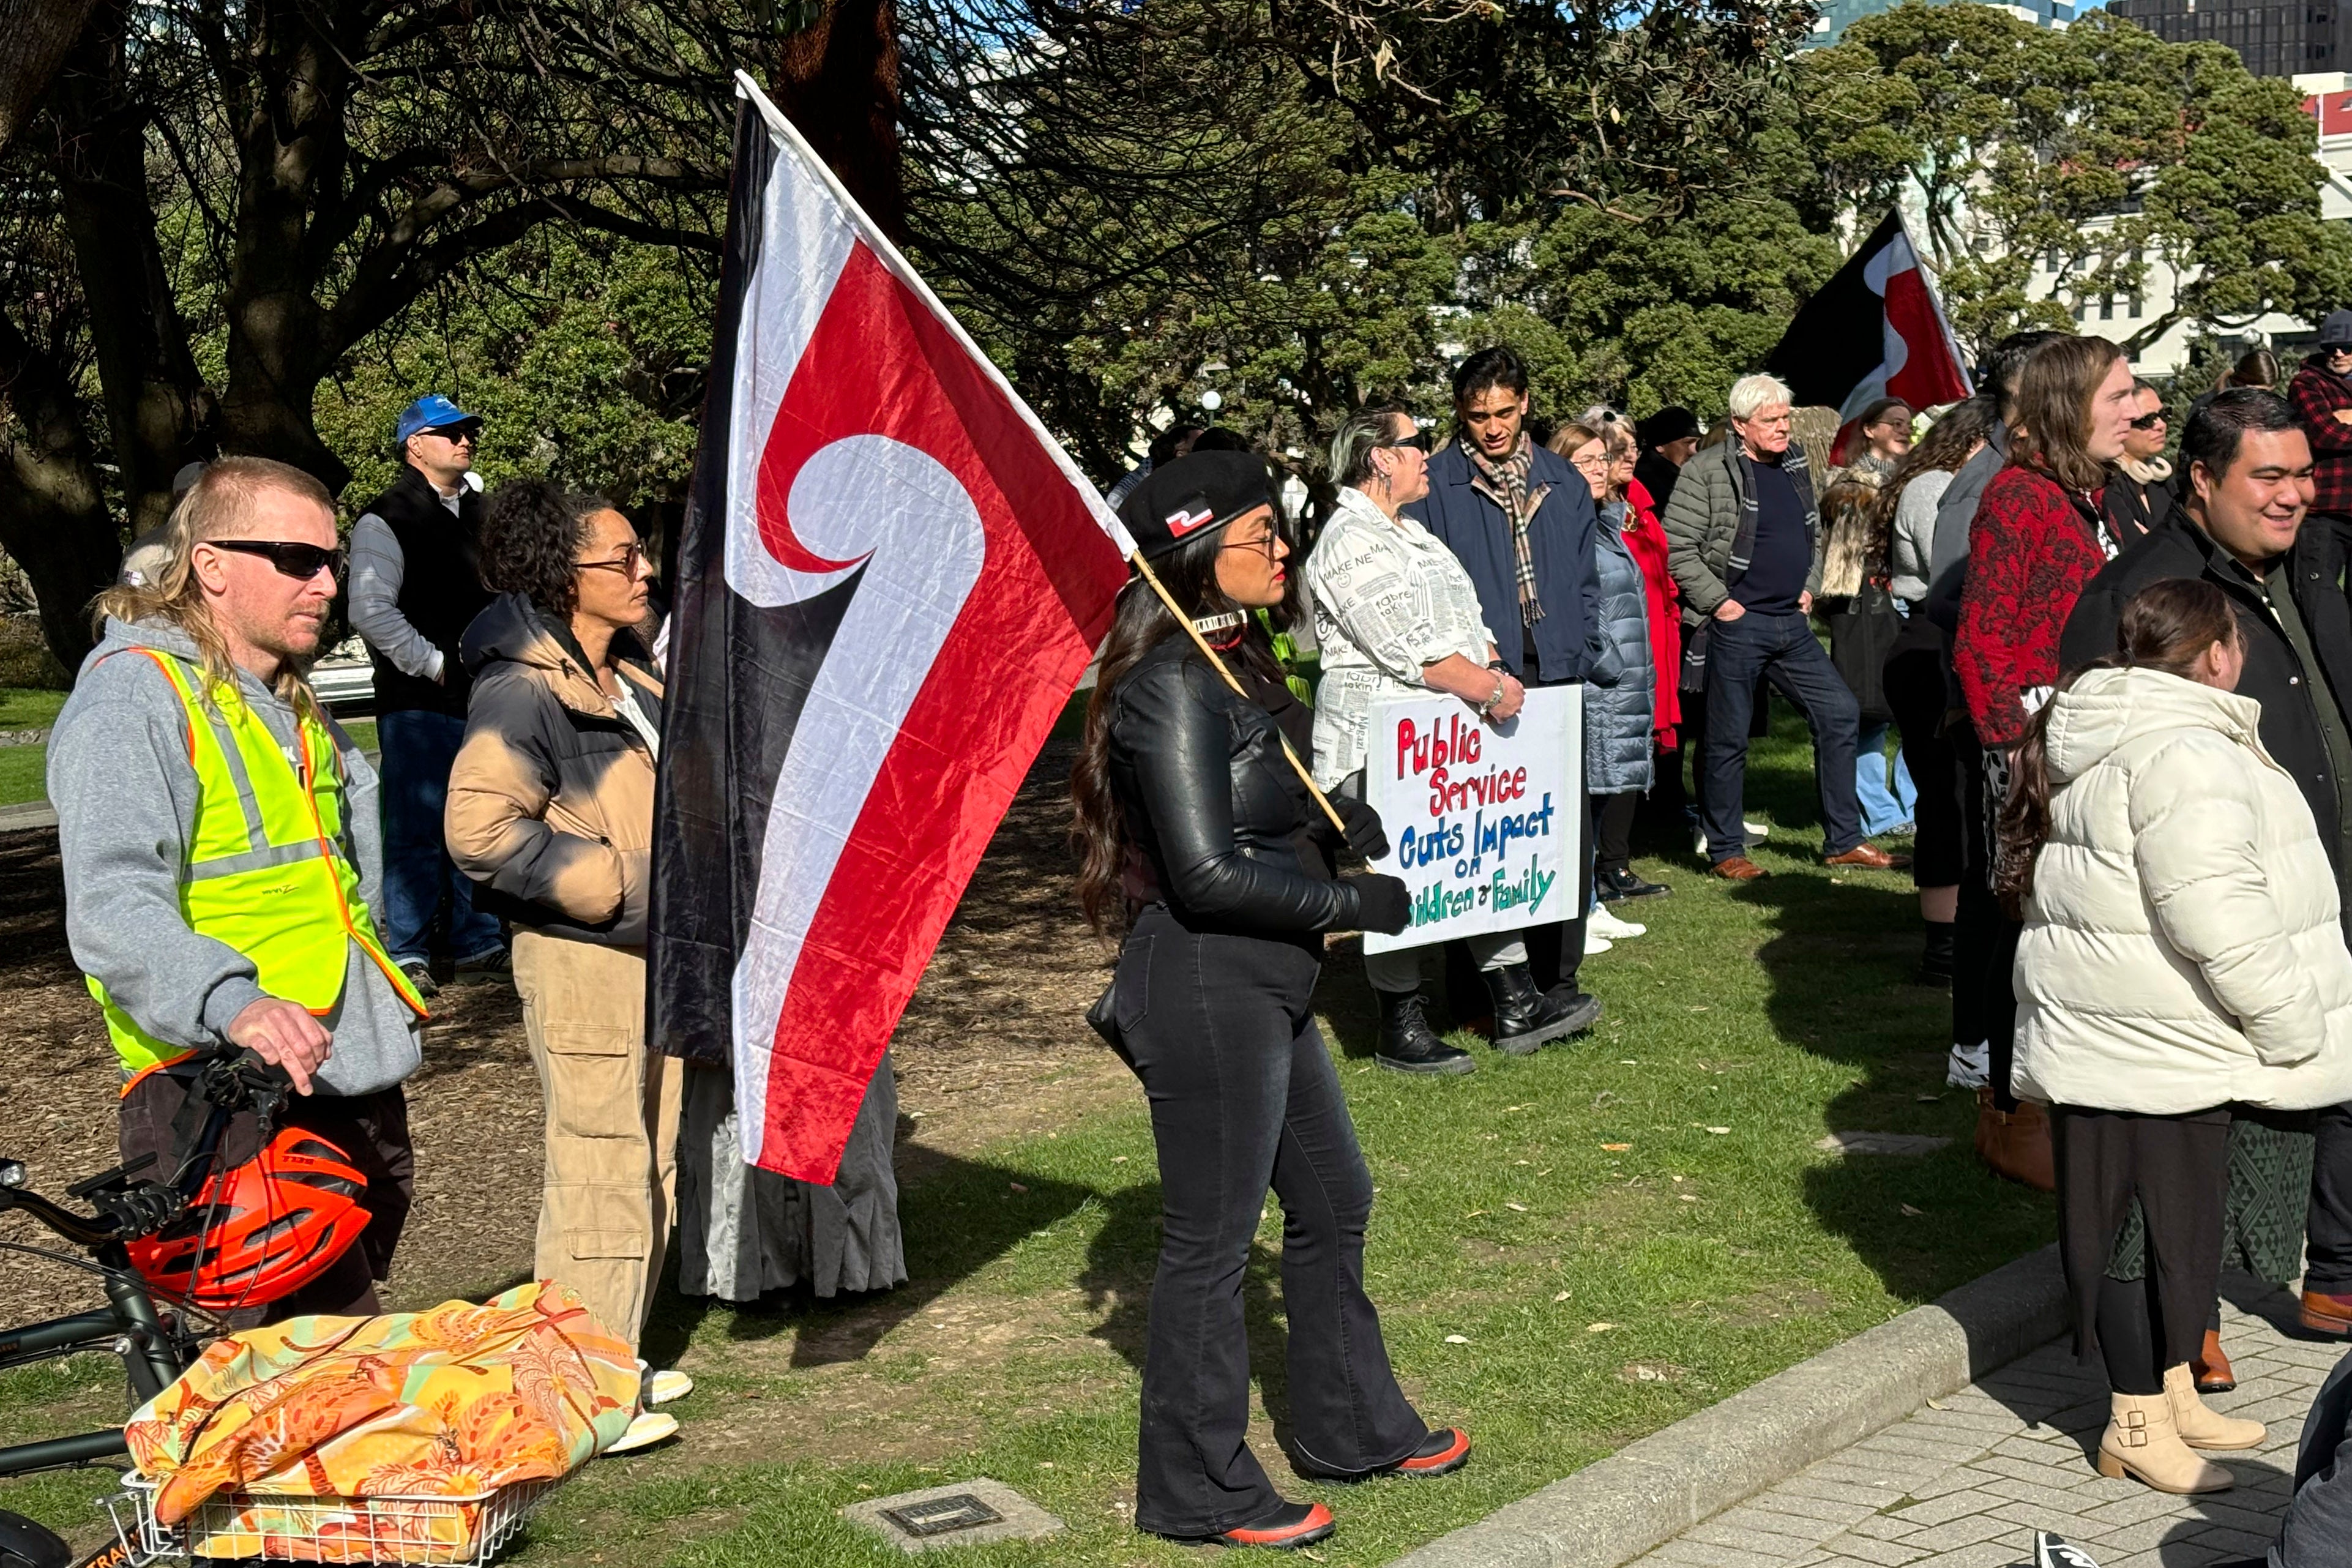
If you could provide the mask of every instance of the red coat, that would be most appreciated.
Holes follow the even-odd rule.
[[[2078,595],[2110,558],[2095,524],[2082,513],[2057,482],[2032,469],[2012,464],[1993,476],[1983,493],[1969,536],[1969,554],[1952,659],[1979,741],[1988,746],[2010,747],[2023,737],[2030,717],[2023,699],[2028,692],[2054,685],[2058,678],[2060,637]],[[2095,515],[2102,494],[2095,491],[2087,500]]]
[[[1672,746],[1680,719],[1679,692],[1681,642],[1678,587],[1667,569],[1667,542],[1649,490],[1637,479],[1628,483],[1628,520],[1622,531],[1629,551],[1643,573],[1646,588],[1646,606],[1656,680],[1654,727],[1663,745]]]

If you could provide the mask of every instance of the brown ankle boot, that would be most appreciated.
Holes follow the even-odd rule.
[[[1974,1143],[1979,1158],[1998,1174],[2044,1192],[2055,1192],[2054,1163],[2048,1120],[2044,1108],[2035,1101],[2021,1101],[2016,1111],[2003,1113],[1996,1108],[1990,1086],[1977,1090],[1979,1111]]]
[[[2222,1348],[2218,1331],[2207,1330],[2201,1346],[2191,1364],[2196,1388],[2200,1394],[2217,1394],[2233,1391],[2237,1385],[2233,1370]]]
[[[2256,1448],[2266,1440],[2266,1429],[2261,1422],[2221,1415],[2203,1405],[2195,1387],[2189,1365],[2184,1363],[2168,1369],[2164,1380],[2165,1394],[2182,1442],[2194,1449],[2231,1451]]]
[[[2140,1396],[2116,1393],[2111,1394],[2111,1420],[2101,1439],[2095,1463],[2099,1474],[2111,1479],[2135,1478],[2156,1490],[2179,1496],[2229,1489],[2235,1482],[2229,1471],[2202,1458],[2183,1443],[2173,1416],[2168,1394]]]

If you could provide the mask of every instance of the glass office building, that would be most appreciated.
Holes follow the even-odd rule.
[[[2352,68],[2352,39],[2344,36],[2345,19],[2352,8],[2341,0],[2112,0],[2108,9],[2171,42],[2220,42],[2233,47],[2252,74],[2278,78]]]

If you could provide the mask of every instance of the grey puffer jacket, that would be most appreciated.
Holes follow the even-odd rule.
[[[1602,651],[1587,679],[1583,710],[1586,790],[1594,795],[1610,795],[1645,791],[1652,784],[1655,689],[1654,658],[1650,644],[1644,580],[1622,537],[1625,502],[1617,500],[1602,507],[1595,538]]]

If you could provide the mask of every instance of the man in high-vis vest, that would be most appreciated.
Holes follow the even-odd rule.
[[[212,464],[173,511],[160,571],[102,595],[103,639],[84,663],[50,739],[47,786],[58,815],[69,942],[121,1062],[121,1147],[126,1162],[154,1154],[151,1178],[170,1180],[188,1150],[187,1106],[202,1054],[225,1046],[246,1047],[285,1070],[298,1089],[280,1122],[315,1131],[341,1149],[367,1177],[367,1227],[327,1272],[287,1298],[233,1316],[241,1324],[318,1312],[372,1314],[413,1194],[414,1157],[401,1083],[418,1068],[424,1005],[386,953],[378,934],[381,865],[374,771],[319,706],[304,678],[336,591],[341,555],[330,495],[310,475],[263,458],[228,458]],[[239,1116],[221,1153],[232,1164],[254,1152],[250,1116]]]

